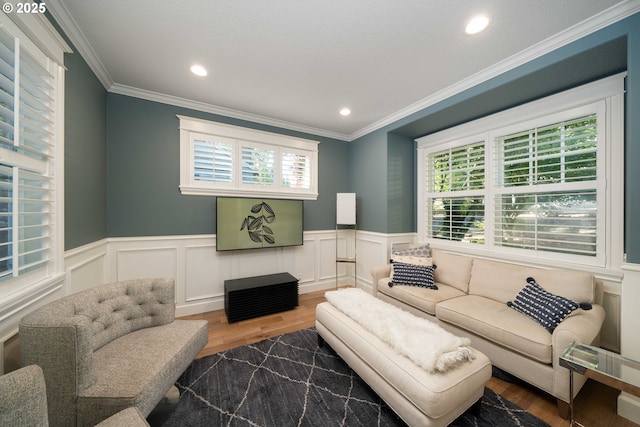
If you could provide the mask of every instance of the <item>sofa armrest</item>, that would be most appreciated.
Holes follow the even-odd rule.
[[[373,291],[373,295],[376,296],[378,291],[379,280],[386,277],[390,277],[391,273],[391,264],[387,264],[372,268],[371,272],[372,280]]]
[[[554,331],[552,337],[553,362],[554,372],[554,395],[567,402],[569,401],[569,370],[559,365],[559,358],[568,346],[574,341],[597,346],[599,343],[600,333],[605,317],[605,312],[603,307],[594,303],[591,310],[579,310],[562,321]],[[574,392],[580,389],[586,378],[576,375],[574,379],[576,385],[574,388]]]

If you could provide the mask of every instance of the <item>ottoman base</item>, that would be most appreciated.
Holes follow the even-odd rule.
[[[397,353],[375,335],[368,331],[348,316],[326,301],[316,307],[316,328],[319,335],[409,426],[446,426],[481,399],[484,393],[485,383],[491,378],[491,363],[485,355],[474,349],[474,359],[470,362],[462,363],[442,373],[429,373],[415,364],[408,358]]]

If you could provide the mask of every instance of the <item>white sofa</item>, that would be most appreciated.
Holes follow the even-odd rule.
[[[569,371],[559,365],[559,357],[568,345],[574,341],[595,345],[599,344],[600,331],[605,317],[604,309],[598,302],[595,280],[591,273],[579,271],[545,269],[494,261],[449,253],[442,250],[431,249],[437,290],[413,286],[389,286],[391,270],[391,264],[377,267],[372,270],[374,296],[421,316],[431,319],[447,330],[457,335],[469,337],[473,347],[488,356],[493,365],[557,397],[560,414],[566,417],[568,411],[569,393]],[[527,284],[527,277],[532,277],[548,292],[559,295],[580,303],[591,303],[591,310],[577,309],[563,320],[552,333],[535,321],[507,305]],[[574,380],[574,393],[578,392],[587,379],[577,375]]]

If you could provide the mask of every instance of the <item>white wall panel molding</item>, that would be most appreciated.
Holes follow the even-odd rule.
[[[114,250],[115,258],[115,276],[113,281],[121,281],[139,278],[154,277],[174,277],[177,281],[178,271],[178,247],[162,246],[155,248],[144,245],[137,248],[118,248]]]
[[[640,315],[638,311],[638,301],[640,301],[640,264],[631,264],[629,263],[622,266],[624,273],[622,284],[620,311],[621,309],[621,354],[626,357],[636,360],[640,360],[640,342],[637,338],[637,331],[640,330]],[[640,398],[634,396],[623,392],[618,398],[618,414],[636,423],[640,423]]]
[[[286,271],[298,278],[300,293],[306,293],[324,289],[329,289],[335,287],[335,231],[305,231],[304,246],[267,249],[224,252],[217,252],[215,235],[141,237],[108,239],[108,281],[124,280],[136,277],[161,276],[175,277],[176,283],[177,316],[181,316],[224,309],[224,280],[282,272]]]
[[[217,252],[215,235],[139,237],[106,239],[66,252],[65,259],[67,278],[63,291],[54,295],[68,294],[93,287],[101,283],[137,277],[164,276],[176,277],[177,316],[182,316],[224,309],[224,280],[286,271],[298,278],[300,293],[335,289],[336,277],[335,248],[335,230],[305,231],[303,246],[260,250]],[[358,230],[356,239],[358,287],[371,291],[372,283],[370,272],[373,267],[388,263],[392,246],[414,243],[416,233],[401,233],[389,234]],[[621,351],[621,324],[627,321],[635,322],[632,309],[624,309],[620,281],[598,278],[598,282],[603,291],[602,301],[607,313],[601,336],[601,346],[614,351]],[[636,283],[640,283],[640,266],[626,265],[625,279],[632,286],[628,292],[634,292]],[[353,272],[346,269],[353,267],[340,265],[338,280],[342,284],[353,280]],[[632,330],[637,330],[640,326],[626,326]]]
[[[107,251],[106,248],[94,254],[89,254],[85,257],[79,257],[80,259],[72,265],[66,265],[67,281],[65,289],[67,295],[81,291],[90,288],[107,281],[107,272],[108,264]]]

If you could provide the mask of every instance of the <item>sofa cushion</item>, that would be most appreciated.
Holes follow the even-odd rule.
[[[176,320],[168,324],[139,330],[125,335],[107,344],[94,352],[95,383],[79,393],[77,400],[77,415],[78,425],[94,425],[116,413],[131,406],[137,407],[143,415],[147,416],[198,354],[208,340],[207,321]]]
[[[529,278],[528,283],[518,294],[513,301],[507,303],[508,306],[533,319],[545,328],[549,333],[553,333],[558,324],[564,320],[571,312],[579,308],[579,304],[571,300],[561,296],[549,293],[534,281],[533,279]]]
[[[431,257],[431,251],[429,243],[424,245],[413,246],[406,248],[394,248],[392,251],[392,260],[396,256],[408,256],[427,257]]]
[[[405,285],[436,289],[438,288],[434,283],[433,267],[430,265],[423,265],[397,262],[392,263],[392,273],[390,285]]]
[[[438,289],[434,289],[406,286],[398,286],[388,287],[389,278],[382,278],[378,285],[378,292],[382,293],[406,304],[414,307],[430,315],[435,316],[435,312],[436,304],[440,302],[448,299],[465,295],[465,293],[454,287],[440,283],[435,283]]]
[[[580,302],[595,302],[595,284],[592,273],[586,272],[537,268],[480,259],[475,259],[472,267],[468,293],[472,295],[477,295],[492,299],[505,304],[514,299],[526,283],[527,277],[533,277],[546,291]],[[434,264],[438,264],[437,260],[434,255]]]
[[[439,321],[446,322],[466,330],[537,361],[548,364],[552,362],[552,336],[535,321],[510,308],[506,304],[477,295],[468,295],[440,302],[436,307],[436,315]]]
[[[472,265],[474,261],[472,257],[451,254],[435,249],[431,249],[433,263],[436,267],[435,272],[435,281],[452,286],[466,293],[468,292],[469,282],[471,275]]]
[[[395,263],[405,263],[430,266],[433,265],[432,258],[430,257],[413,256],[407,255],[398,256],[394,255],[391,261],[392,265]]]

